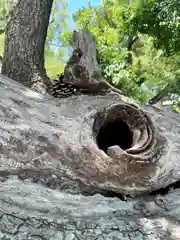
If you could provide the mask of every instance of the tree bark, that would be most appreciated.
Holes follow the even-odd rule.
[[[180,193],[179,189],[180,171],[179,153],[180,141],[179,114],[148,106],[139,106],[133,101],[118,94],[108,92],[101,96],[97,91],[95,96],[85,94],[73,95],[67,98],[55,99],[47,94],[39,94],[12,80],[0,75],[0,178],[0,238],[13,240],[22,239],[83,240],[138,239],[142,240],[157,239],[176,239],[179,228],[180,214]],[[78,42],[78,49],[74,49],[65,71],[65,79],[73,84],[90,89],[102,82],[101,74],[94,74],[98,68],[94,53],[95,43],[90,41],[90,33],[76,33],[75,42]],[[84,78],[76,73],[85,73]],[[80,48],[84,54],[78,54]]]
[[[20,84],[0,75],[0,133],[0,227],[0,238],[14,240],[20,239],[71,240],[101,239],[105,240],[116,239],[139,240],[160,239],[171,240],[179,239],[180,203],[180,191],[178,184],[171,186],[177,189],[168,192],[168,188],[149,195],[152,190],[159,189],[179,180],[180,170],[179,156],[180,140],[179,115],[172,112],[168,112],[149,106],[136,107],[129,99],[113,94],[91,96],[87,95],[72,96],[68,98],[56,100],[47,95],[42,95],[26,88]],[[108,122],[116,122],[118,119],[126,123],[133,134],[133,145],[124,151],[117,146],[107,146],[107,151],[101,146],[101,141],[111,140],[106,131],[104,136],[97,141],[99,134]],[[129,133],[125,131],[124,125],[114,128],[112,136],[120,140],[120,145],[125,143]],[[122,198],[121,194],[130,194],[137,194],[136,198]]]
[[[106,93],[110,91],[116,92],[122,94],[120,90],[110,85],[104,78],[101,72],[101,70],[98,64],[96,56],[97,52],[96,51],[96,44],[94,39],[91,33],[85,29],[79,32],[73,31],[73,43],[74,43],[73,47],[74,49],[72,55],[69,60],[65,68],[63,81],[71,84],[82,91],[88,93]]]
[[[2,70],[2,74],[22,83],[47,78],[46,72],[44,68],[44,48],[47,32],[48,26],[53,0],[30,0],[18,1],[18,3],[14,7],[11,13],[11,19],[7,24],[5,36],[5,43],[4,56]]]

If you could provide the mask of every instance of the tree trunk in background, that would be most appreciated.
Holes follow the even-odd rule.
[[[5,43],[4,56],[2,70],[2,74],[20,82],[25,82],[32,81],[45,78],[47,77],[46,72],[44,68],[44,48],[52,5],[53,0],[30,0],[25,0],[23,1],[18,1],[11,14],[11,18],[7,25],[5,36]]]

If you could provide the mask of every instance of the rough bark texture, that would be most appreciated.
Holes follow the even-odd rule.
[[[5,42],[4,59],[2,69],[2,73],[7,76],[17,81],[22,82],[27,82],[40,79],[46,78],[46,72],[44,68],[44,46],[46,38],[49,19],[50,14],[53,0],[24,0],[18,2],[11,13],[11,18],[7,25],[5,36]]]
[[[149,105],[140,107],[135,103],[119,94],[111,93],[91,95],[80,94],[61,99],[55,99],[46,93],[41,94],[31,90],[14,81],[0,75],[0,163],[0,239],[25,239],[78,240],[90,240],[153,239],[164,239],[171,240],[180,239],[180,192],[179,188],[180,170],[179,154],[180,150],[180,137],[179,114],[154,107]],[[99,84],[102,79],[94,76],[94,70],[97,69],[96,60],[87,48],[83,53],[80,60],[86,60],[86,64],[78,65],[81,61],[71,64],[67,63],[64,80],[69,81],[76,86],[80,83],[85,87]],[[89,77],[79,78],[74,69],[81,69],[79,73],[87,72]],[[78,48],[82,50],[85,45],[83,41]],[[170,192],[169,185],[172,189]]]
[[[96,57],[96,46],[95,41],[90,32],[84,29],[84,30],[78,32],[76,31],[73,32],[73,37],[74,49],[72,55],[69,60],[65,68],[63,82],[71,84],[82,92],[91,93],[106,93],[110,91],[113,91],[121,94],[122,92],[118,89],[112,86],[107,82],[105,80],[101,73],[100,67],[98,65]]]
[[[64,75],[64,81],[70,83],[80,86],[88,86],[92,84],[96,84],[100,82],[100,80],[102,80],[101,72],[96,59],[96,48],[95,41],[93,38],[91,33],[86,30],[84,30],[79,32],[75,31],[73,33],[73,41],[74,45],[73,46],[74,50],[71,57],[68,62],[65,68]],[[99,77],[98,79],[96,78]]]
[[[0,223],[1,239],[86,239],[168,239],[179,239],[180,203],[180,192],[178,188],[163,196],[159,195],[149,196],[145,192],[167,185],[171,182],[179,179],[179,154],[180,140],[179,115],[151,107],[141,107],[154,121],[156,132],[153,142],[160,138],[167,139],[161,143],[164,148],[158,146],[156,150],[162,149],[158,156],[149,154],[149,150],[144,149],[143,154],[147,153],[150,157],[149,164],[147,158],[143,163],[143,155],[141,160],[134,163],[134,170],[127,167],[131,162],[135,161],[136,154],[129,155],[130,159],[126,159],[127,152],[120,153],[117,159],[106,154],[98,148],[93,132],[97,133],[98,127],[103,121],[98,117],[103,109],[111,108],[114,103],[121,107],[126,106],[119,96],[114,94],[91,96],[82,95],[56,100],[47,95],[42,95],[26,88],[2,76],[0,76],[0,87],[1,145],[0,149],[1,157],[1,167],[0,206],[1,214]],[[121,112],[124,120],[124,113],[129,121],[129,126],[133,129],[136,124],[138,129],[139,122],[144,121],[143,112],[140,118],[135,117],[134,111],[141,111],[129,105],[129,109],[125,107]],[[98,194],[88,197],[93,193],[101,193],[107,196],[121,192],[132,193],[132,191],[137,194],[144,193],[144,197],[140,196],[133,199],[129,199],[125,202],[117,198],[108,198]],[[138,166],[142,167],[146,173],[146,183],[141,170]],[[121,117],[115,110],[114,117]],[[132,177],[127,181],[130,169]],[[143,126],[142,130],[145,137],[145,130]],[[125,140],[126,136],[118,135]],[[86,197],[81,194],[86,192]],[[127,169],[122,170],[125,165]],[[124,99],[127,105],[128,100]],[[148,177],[150,181],[148,186]]]

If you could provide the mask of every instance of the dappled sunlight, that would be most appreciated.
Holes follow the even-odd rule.
[[[43,95],[35,91],[33,91],[27,88],[25,88],[23,92],[23,94],[24,96],[33,98],[38,99],[43,99]]]

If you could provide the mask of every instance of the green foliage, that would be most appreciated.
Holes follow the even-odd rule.
[[[0,0],[0,29],[4,28],[6,26],[7,18],[8,20],[8,15],[12,7],[13,1],[14,0]]]
[[[62,41],[65,39],[61,37],[61,32],[65,29],[67,28],[68,15],[67,4],[66,0],[54,0],[48,30],[45,47],[45,67],[47,71],[48,76],[51,78],[56,78],[59,73],[63,72],[64,67],[62,59],[64,54],[64,50],[63,48]],[[8,19],[8,15],[12,7],[12,4],[16,1],[12,0],[0,0],[0,30],[5,28]],[[3,56],[4,52],[4,33],[0,34],[0,56]]]
[[[54,0],[50,19],[47,36],[46,40],[45,51],[45,65],[47,72],[48,76],[51,78],[55,78],[59,73],[63,72],[64,67],[63,66],[63,60],[62,60],[65,53],[64,50],[64,39],[61,35],[62,31],[67,28],[68,16],[68,11],[67,4],[66,0]]]
[[[147,36],[141,35],[139,33],[139,39],[138,43],[136,47],[136,53],[133,53],[133,60],[132,65],[130,65],[126,68],[124,68],[125,62],[121,61],[114,60],[113,64],[111,64],[105,68],[105,72],[107,79],[111,79],[111,82],[119,88],[123,90],[126,95],[134,98],[143,102],[150,98],[153,94],[169,84],[174,84],[177,78],[178,74],[178,66],[176,58],[172,56],[172,57],[167,58],[162,50],[158,50],[153,47],[153,40]],[[176,85],[176,89],[172,89],[174,93],[177,88],[178,89]]]
[[[57,78],[57,75],[63,72],[64,68],[64,66],[61,59],[58,58],[54,56],[53,57],[49,56],[46,56],[45,63],[45,68],[47,72],[47,74],[51,79],[56,78]]]
[[[79,28],[86,28],[91,31],[97,43],[98,59],[102,69],[108,81],[118,87],[128,96],[144,102],[151,96],[164,87],[168,86],[170,92],[178,92],[180,83],[178,68],[179,70],[178,54],[180,46],[180,33],[179,24],[180,10],[179,1],[171,0],[140,0],[132,1],[108,0],[104,0],[101,6],[97,8],[92,7],[90,3],[88,8],[84,8],[75,13],[74,18]],[[138,36],[138,40],[128,52],[128,39],[133,36]],[[132,62],[128,62],[128,58],[132,58]],[[179,7],[177,10],[177,4]]]
[[[137,71],[133,71],[133,68],[123,69],[119,62],[115,62],[105,69],[105,75],[108,79],[109,76],[111,78],[111,82],[117,87],[121,89],[126,96],[134,98],[139,101],[142,102],[146,101],[151,95],[150,94],[148,91],[144,91],[142,88],[141,89],[137,83],[138,73],[135,72]],[[136,68],[136,66],[133,67]]]
[[[96,41],[97,49],[98,61],[106,78],[109,82],[122,90],[126,95],[142,102],[146,101],[157,92],[165,87],[168,89],[169,93],[179,94],[180,90],[180,40],[180,1],[174,0],[102,0],[101,7],[94,7],[89,3],[88,8],[83,8],[76,12],[73,17],[79,29],[86,28],[91,31]],[[45,48],[45,65],[48,75],[53,78],[63,71],[63,58],[66,53],[65,49],[72,45],[72,32],[68,30],[68,19],[67,0],[54,0],[48,31]],[[7,14],[11,6],[6,4],[12,1],[0,0],[0,25],[6,26],[7,18]],[[0,35],[0,56],[3,52],[3,47],[4,35]],[[132,40],[135,35],[138,40],[129,48],[129,40]],[[177,103],[177,100],[172,101]]]
[[[1,34],[0,37],[0,56],[3,56],[4,52],[4,34]]]
[[[179,42],[180,36],[180,1],[174,0],[138,0],[133,4],[129,6],[128,12],[126,15],[126,22],[129,28],[129,30],[135,34],[138,32],[152,36],[154,39],[155,46],[158,48],[163,48],[168,55],[174,54],[180,51],[180,40]]]

